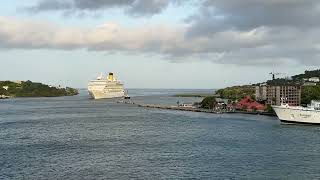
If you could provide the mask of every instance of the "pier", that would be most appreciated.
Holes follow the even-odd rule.
[[[173,106],[165,105],[147,104],[137,104],[139,107],[155,109],[173,110],[177,111],[181,111],[198,112],[206,113],[221,114],[241,114],[254,115],[273,116],[277,116],[273,113],[263,112],[255,112],[237,111],[238,110],[231,111],[221,110],[205,109],[193,107],[194,108],[189,107]]]
[[[277,116],[273,113],[263,112],[254,112],[238,111],[234,110],[236,111],[217,110],[204,109],[200,108],[190,108],[174,106],[159,105],[151,104],[138,104],[139,107],[148,108],[158,109],[171,110],[182,111],[199,112],[205,113],[222,114],[226,113],[229,114],[240,114],[255,115],[272,116]]]
[[[199,112],[208,113],[214,113],[218,114],[223,113],[226,111],[221,111],[206,109],[194,107],[175,106],[166,105],[154,104],[145,104],[141,103],[139,104],[135,103],[131,100],[119,100],[121,101],[117,101],[117,103],[125,104],[129,104],[136,105],[139,107],[145,108],[158,109],[172,110],[181,111]]]
[[[139,104],[135,103],[131,100],[123,100],[121,101],[117,101],[117,103],[128,104],[135,105],[139,107],[145,108],[156,109],[170,110],[179,111],[200,112],[204,113],[221,114],[227,113],[228,114],[241,114],[256,115],[273,116],[277,116],[273,113],[265,112],[258,112],[260,111],[254,112],[249,112],[245,111],[233,110],[229,111],[224,109],[216,109],[218,110],[212,109],[206,109],[195,107],[191,107],[177,106],[169,105],[151,104]]]
[[[226,112],[220,111],[210,110],[208,109],[204,109],[192,107],[188,107],[174,106],[164,105],[148,104],[138,104],[139,107],[147,108],[160,109],[171,110],[182,111],[199,112],[208,113],[212,113],[219,114],[224,113]]]

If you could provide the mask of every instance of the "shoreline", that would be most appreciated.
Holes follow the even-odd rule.
[[[173,106],[166,105],[148,104],[138,104],[137,103],[138,107],[156,109],[172,110],[181,111],[198,112],[206,113],[219,114],[240,114],[257,115],[261,115],[265,116],[276,117],[276,115],[272,113],[264,112],[254,112],[236,111],[216,111],[207,109],[199,108],[192,108]]]
[[[74,94],[76,95],[71,95],[55,96],[6,96],[5,98],[1,97],[1,96],[0,94],[0,99],[14,99],[21,98],[25,99],[32,98],[48,98],[63,97],[68,97],[77,96],[80,94]]]

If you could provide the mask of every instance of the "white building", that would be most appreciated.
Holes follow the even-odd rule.
[[[320,78],[318,77],[312,77],[307,80],[310,82],[317,82],[315,83],[320,82]]]
[[[8,90],[8,88],[10,87],[6,86],[1,87],[6,90]]]

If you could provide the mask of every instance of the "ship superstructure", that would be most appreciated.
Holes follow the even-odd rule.
[[[312,101],[310,105],[307,106],[309,107],[294,106],[290,106],[287,104],[282,104],[279,106],[272,106],[277,115],[281,122],[292,123],[302,123],[319,124],[320,126],[320,101]]]
[[[105,78],[101,72],[100,76],[97,77],[96,80],[91,80],[88,85],[88,91],[91,97],[95,99],[114,98],[123,97],[125,96],[125,92],[123,83],[122,83],[115,78],[113,73],[109,73],[107,77]]]

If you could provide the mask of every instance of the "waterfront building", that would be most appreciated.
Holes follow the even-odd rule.
[[[320,78],[318,77],[312,77],[308,79],[309,82],[313,82],[317,83],[320,82]]]
[[[261,112],[265,111],[266,108],[265,105],[262,104],[255,101],[249,96],[246,97],[238,102],[236,105],[236,109],[239,110],[245,110],[251,112],[255,111],[259,111]]]
[[[284,101],[291,106],[299,106],[301,101],[301,86],[272,86],[264,85],[262,86],[256,86],[256,90],[255,97],[256,95],[256,100],[260,101],[264,101],[269,105],[281,105],[281,102]]]
[[[310,78],[304,78],[303,81],[303,85],[306,86],[313,86],[318,85],[316,84],[320,82],[320,78],[318,77],[312,77]]]

